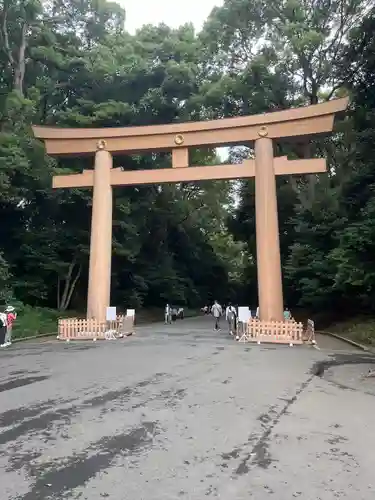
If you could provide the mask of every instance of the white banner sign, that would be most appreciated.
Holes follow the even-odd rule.
[[[109,321],[116,321],[117,316],[116,307],[107,307],[106,312],[106,320]]]
[[[239,322],[241,322],[246,323],[251,317],[251,312],[248,306],[239,306],[238,309],[238,318]]]

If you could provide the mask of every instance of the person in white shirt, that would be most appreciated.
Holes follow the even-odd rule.
[[[169,305],[170,304],[166,304],[165,309],[165,324],[170,324],[171,322],[171,309]]]
[[[230,335],[233,335],[236,330],[236,326],[237,312],[235,307],[230,303],[228,303],[228,305],[226,309],[226,320],[228,321],[229,331]]]
[[[211,309],[211,312],[212,314],[215,319],[215,323],[214,330],[216,331],[220,331],[220,318],[223,312],[222,309],[221,305],[215,300],[214,304]]]

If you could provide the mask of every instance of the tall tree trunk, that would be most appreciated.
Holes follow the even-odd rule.
[[[66,275],[63,280],[64,282],[64,286],[62,295],[60,300],[60,289],[61,277],[58,278],[58,310],[63,311],[67,309],[69,305],[77,283],[80,277],[82,270],[82,266],[79,264],[76,273],[74,273],[77,262],[76,256],[68,267],[68,271]]]
[[[10,46],[8,30],[8,7],[5,3],[3,9],[2,14],[1,29],[2,47],[3,51],[5,54],[13,70],[14,64],[14,60],[12,51]]]
[[[26,39],[27,31],[27,25],[25,21],[21,28],[21,38],[20,45],[18,53],[18,59],[14,66],[14,72],[13,89],[16,90],[23,96],[23,92],[25,72],[26,63],[25,61],[27,42],[27,37]]]
[[[57,309],[60,310],[61,302],[60,297],[61,297],[60,293],[60,289],[61,283],[60,277],[58,274],[57,281]]]
[[[75,257],[72,262],[69,264],[68,271],[64,279],[64,288],[60,303],[60,310],[66,310],[66,305],[65,307],[67,297],[69,290],[72,275],[74,266],[75,266]]]
[[[66,306],[64,310],[70,305],[71,299],[75,289],[77,283],[80,277],[82,271],[82,267],[83,266],[79,265],[76,275],[73,280],[71,284],[69,292],[67,296],[66,302]]]
[[[14,52],[12,49],[9,39],[8,14],[9,4],[4,4],[2,13],[1,14],[1,43],[3,51],[7,57],[11,69],[13,74],[13,86],[12,90],[16,90],[23,96],[24,79],[25,75],[26,61],[27,35],[28,25],[26,21],[23,21],[20,32],[20,40],[17,52],[17,56],[14,56]]]

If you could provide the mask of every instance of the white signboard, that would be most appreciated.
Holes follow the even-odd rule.
[[[116,321],[117,316],[116,307],[107,307],[106,312],[106,320],[109,321]]]
[[[246,323],[251,317],[251,312],[248,306],[239,306],[238,309],[238,321],[241,322]]]
[[[127,309],[126,316],[129,317],[134,317],[135,315],[135,309]]]

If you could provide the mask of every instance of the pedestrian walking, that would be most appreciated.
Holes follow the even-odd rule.
[[[236,332],[237,314],[236,308],[229,302],[227,307],[226,310],[226,319],[228,323],[229,331],[230,335],[234,336],[234,332]]]
[[[171,317],[172,323],[175,323],[177,319],[177,315],[178,311],[176,306],[172,306],[171,309]]]
[[[12,341],[12,334],[13,324],[17,317],[17,315],[14,307],[12,306],[8,306],[5,311],[5,312],[7,316],[7,323],[5,339],[4,345],[5,347],[11,345]]]
[[[169,304],[166,304],[165,309],[165,324],[170,324],[171,322],[171,309]]]
[[[5,347],[5,339],[7,327],[7,314],[5,313],[0,313],[0,347]]]
[[[220,331],[220,318],[223,312],[222,309],[221,305],[215,300],[214,304],[211,309],[211,312],[215,320],[214,330],[216,331]]]

